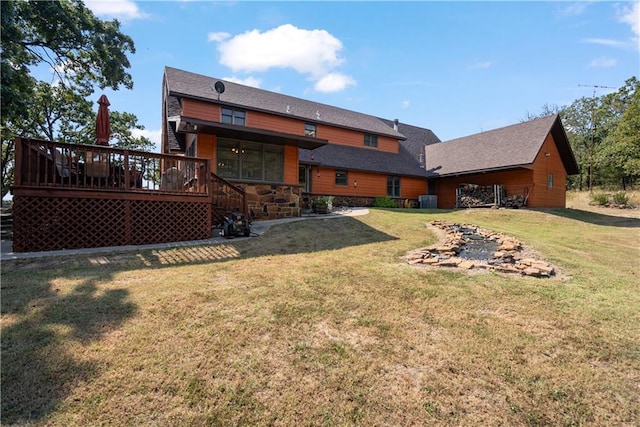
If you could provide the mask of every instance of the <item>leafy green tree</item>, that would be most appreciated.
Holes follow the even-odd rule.
[[[626,81],[626,85],[614,94],[611,94],[609,102],[614,115],[619,115],[616,125],[607,135],[604,142],[604,146],[599,158],[601,166],[608,171],[609,175],[620,183],[624,190],[628,184],[635,182],[640,176],[640,82],[634,77]]]
[[[153,148],[154,144],[149,138],[142,136],[134,137],[132,130],[144,130],[145,126],[137,124],[137,116],[131,113],[121,112],[114,111],[110,113],[111,135],[111,139],[116,147],[126,149],[145,150],[149,150]]]
[[[595,98],[582,97],[576,100],[570,105],[563,108],[560,113],[564,124],[571,147],[579,167],[580,172],[576,182],[570,176],[569,185],[573,187],[578,187],[581,191],[585,184],[588,186],[593,168],[594,159],[593,154],[594,153],[596,140],[592,139],[593,133],[593,112],[595,108]]]
[[[56,131],[63,139],[82,132],[82,123],[79,118],[70,119],[62,117],[57,118],[55,113],[40,111],[37,106],[48,105],[50,98],[57,89],[52,87],[48,89],[40,85],[31,74],[32,68],[42,66],[49,67],[57,78],[56,84],[65,95],[72,98],[72,108],[79,108],[83,118],[87,118],[87,108],[76,97],[91,94],[94,87],[118,89],[122,86],[128,89],[133,87],[132,76],[126,71],[131,67],[126,54],[135,52],[134,42],[130,37],[120,32],[120,24],[117,20],[109,21],[98,20],[80,0],[35,1],[15,0],[0,2],[0,47],[2,54],[0,60],[0,112],[0,129],[2,140],[2,196],[4,197],[13,181],[13,139],[19,135],[27,135],[48,137]],[[39,122],[44,116],[48,117],[53,123]]]

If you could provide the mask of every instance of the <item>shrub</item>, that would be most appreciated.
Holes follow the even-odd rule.
[[[613,202],[618,205],[627,205],[629,201],[629,197],[625,192],[621,191],[614,193],[613,198]]]
[[[609,200],[607,194],[605,193],[599,192],[601,193],[593,193],[591,197],[592,203],[596,205],[603,206],[607,204]]]
[[[387,196],[382,196],[378,197],[375,197],[373,201],[373,205],[374,207],[385,208],[398,208],[397,204],[394,200]]]

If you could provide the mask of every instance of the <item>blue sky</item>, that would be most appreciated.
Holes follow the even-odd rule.
[[[335,2],[274,2],[144,1],[86,1],[86,5],[101,19],[119,19],[122,32],[133,38],[137,52],[130,56],[134,90],[96,92],[96,101],[103,92],[110,98],[111,109],[135,113],[151,141],[159,143],[161,123],[161,83],[165,65],[222,79],[229,79],[261,88],[431,129],[443,141],[517,123],[529,114],[539,114],[545,104],[563,106],[583,96],[593,96],[594,88],[582,85],[621,87],[626,79],[640,74],[640,2],[456,2]],[[595,94],[601,95],[613,90],[597,87]]]

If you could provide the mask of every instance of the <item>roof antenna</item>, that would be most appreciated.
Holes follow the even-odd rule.
[[[216,82],[213,87],[213,89],[217,92],[218,96],[218,102],[220,99],[220,94],[224,93],[225,89],[225,86],[223,82],[221,81],[216,81]]]

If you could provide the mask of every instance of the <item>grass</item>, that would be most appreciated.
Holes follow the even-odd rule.
[[[332,219],[317,219],[276,226],[262,236],[221,245],[78,257],[3,262],[2,268],[2,424],[62,426],[97,425],[328,425],[498,425],[521,426],[554,425],[636,425],[640,415],[640,297],[638,275],[640,218],[614,216],[602,208],[586,210],[575,208],[563,210],[487,210],[435,211],[375,209],[367,216]],[[540,279],[409,267],[401,258],[408,251],[436,241],[424,225],[435,218],[467,222],[515,236],[560,268],[563,279]]]

